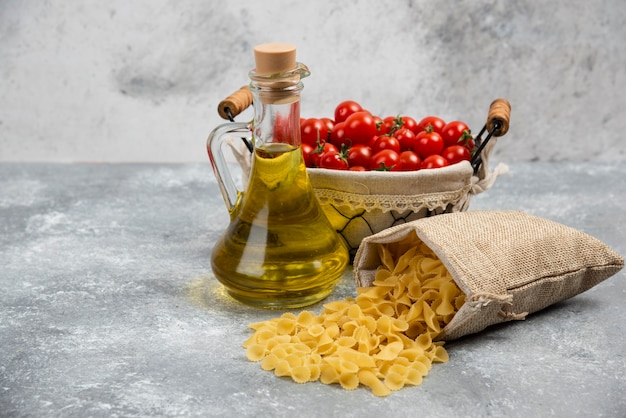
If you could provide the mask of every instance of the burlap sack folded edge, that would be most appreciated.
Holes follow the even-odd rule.
[[[473,211],[446,214],[421,219],[387,229],[364,239],[355,256],[354,273],[357,286],[370,286],[380,263],[375,245],[396,242],[413,234],[433,250],[442,261],[466,296],[466,302],[439,336],[440,340],[450,340],[481,331],[494,324],[521,319],[554,303],[582,293],[621,270],[625,260],[605,244],[590,235],[561,224],[519,211]],[[528,237],[520,232],[520,228],[534,231]],[[547,248],[534,249],[537,244]]]

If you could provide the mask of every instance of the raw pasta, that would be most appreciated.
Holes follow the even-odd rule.
[[[448,356],[441,342],[433,341],[464,303],[465,297],[439,259],[426,245],[409,240],[377,246],[381,262],[372,287],[359,287],[355,298],[326,303],[320,316],[305,310],[298,314],[286,313],[279,317],[249,325],[255,332],[243,345],[250,361],[261,362],[262,370],[273,371],[278,376],[290,376],[297,384],[318,380],[325,384],[338,384],[347,390],[354,390],[360,385],[367,386],[376,396],[385,396],[408,385],[420,385],[434,363],[448,361]]]

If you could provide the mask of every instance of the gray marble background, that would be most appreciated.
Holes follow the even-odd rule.
[[[621,0],[496,1],[492,0],[433,1],[420,0],[214,1],[69,1],[1,0],[0,5],[0,161],[168,161],[206,161],[204,142],[210,130],[222,122],[215,111],[218,101],[248,81],[246,72],[254,66],[252,48],[258,43],[274,41],[292,42],[298,46],[298,60],[310,66],[313,75],[304,81],[303,116],[329,116],[338,102],[350,98],[379,114],[407,114],[417,118],[430,114],[467,121],[475,132],[483,126],[490,102],[497,97],[509,98],[513,108],[510,132],[498,145],[494,157],[505,161],[524,160],[620,161],[626,159],[626,98],[626,8]]]

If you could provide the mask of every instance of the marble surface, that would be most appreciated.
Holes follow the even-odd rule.
[[[221,123],[216,111],[219,101],[248,81],[247,72],[254,66],[252,46],[277,40],[298,45],[298,59],[312,68],[303,93],[303,116],[330,116],[341,100],[354,99],[381,116],[403,113],[418,118],[434,113],[448,120],[463,119],[476,133],[484,124],[490,102],[500,96],[512,102],[511,145],[497,150],[505,161],[617,161],[626,159],[626,143],[616,133],[625,132],[626,50],[626,8],[621,0],[574,0],[497,2],[492,0],[431,1],[427,0],[352,0],[348,1],[238,0],[225,2],[154,0],[91,2],[49,2],[2,0],[0,8],[0,161],[113,162],[205,162],[204,140],[211,129]]]
[[[421,386],[406,388],[380,399],[365,389],[349,391],[319,383],[297,384],[264,371],[257,364],[247,361],[241,343],[249,336],[248,323],[277,316],[278,312],[248,308],[228,298],[211,274],[209,259],[211,247],[229,220],[208,164],[45,164],[5,163],[0,166],[0,415],[9,417],[82,416],[303,416],[398,416],[469,417],[592,416],[615,417],[626,415],[626,311],[622,308],[626,295],[626,272],[622,271],[589,291],[528,317],[525,321],[504,324],[447,344],[450,362],[435,365]],[[604,241],[621,254],[626,254],[626,168],[620,163],[539,163],[510,163],[510,175],[500,177],[492,189],[474,198],[469,209],[519,209],[578,228]],[[348,269],[329,301],[355,295],[352,272]]]

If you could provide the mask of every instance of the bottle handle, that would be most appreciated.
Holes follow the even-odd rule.
[[[250,137],[250,123],[236,122],[219,125],[211,132],[206,142],[207,151],[218,185],[227,208],[232,217],[237,207],[243,191],[238,189],[233,178],[224,154],[223,147],[232,144],[231,140],[235,137]]]

